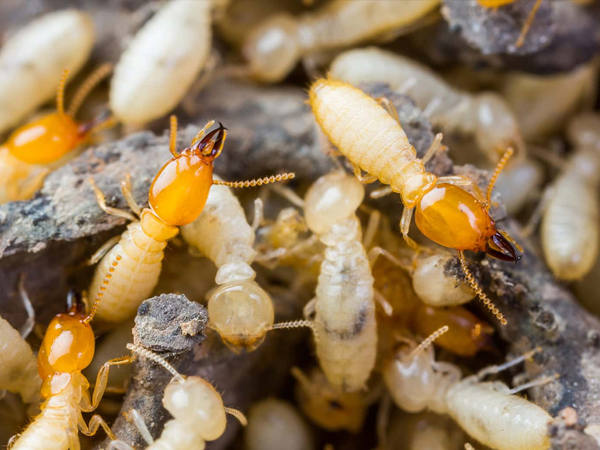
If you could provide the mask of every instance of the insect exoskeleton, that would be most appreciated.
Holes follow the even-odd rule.
[[[76,93],[67,111],[64,110],[64,88],[68,71],[63,71],[63,77],[58,85],[57,96],[57,111],[16,129],[0,147],[0,204],[11,201],[25,200],[31,198],[42,185],[45,177],[48,173],[64,164],[76,155],[76,151],[94,132],[104,128],[111,123],[109,115],[104,114],[90,121],[82,123],[76,121],[75,116],[82,102],[93,88],[113,70],[111,64],[104,64],[94,71],[80,87]]]
[[[87,435],[94,435],[101,425],[110,438],[115,438],[109,427],[99,415],[93,415],[88,424],[83,420],[82,412],[90,412],[96,409],[105,390],[110,366],[126,364],[132,362],[128,356],[107,361],[99,371],[91,399],[88,392],[89,382],[81,373],[91,362],[95,349],[95,335],[89,323],[97,312],[98,298],[89,313],[85,313],[85,304],[76,296],[74,303],[69,296],[68,313],[59,314],[50,322],[38,353],[37,366],[42,382],[40,393],[44,401],[41,407],[41,412],[20,435],[15,436],[9,444],[13,450],[56,450],[79,449],[78,430]]]
[[[48,14],[32,22],[20,30],[6,42],[0,51],[0,103],[2,107],[0,111],[0,134],[21,122],[28,115],[51,98],[60,80],[64,69],[68,69],[71,75],[75,75],[88,59],[95,41],[95,31],[91,17],[86,13],[72,9],[69,9]]]
[[[211,24],[211,11],[216,0],[195,1],[183,0],[174,0],[164,4],[161,8],[144,26],[135,36],[117,64],[110,91],[110,102],[111,110],[120,121],[127,124],[143,124],[163,116],[173,109],[183,98],[190,88],[207,62],[211,48],[212,35]]]
[[[108,324],[121,322],[134,315],[141,302],[149,297],[157,282],[167,241],[178,235],[179,227],[193,223],[203,210],[212,185],[239,187],[259,185],[285,178],[291,178],[294,174],[287,174],[246,181],[229,182],[213,179],[214,160],[220,155],[224,145],[227,129],[221,124],[209,132],[215,121],[210,121],[196,136],[189,147],[178,153],[176,147],[177,121],[173,115],[171,121],[170,150],[173,157],[162,167],[153,180],[149,192],[149,207],[142,210],[136,203],[131,193],[131,187],[128,179],[122,182],[123,195],[130,207],[139,218],[128,212],[106,206],[103,193],[92,182],[99,205],[104,211],[133,221],[116,244],[114,237],[91,258],[92,263],[98,260],[108,251],[99,264],[90,288],[90,292],[98,292],[103,299],[98,312],[98,318]]]
[[[254,281],[256,274],[251,265],[256,254],[254,247],[255,231],[248,223],[243,209],[238,199],[227,186],[216,186],[211,189],[204,209],[198,218],[190,224],[182,227],[182,235],[186,241],[198,249],[219,268],[215,280],[219,287],[209,293],[208,306],[209,326],[217,331],[225,342],[233,351],[238,352],[242,349],[249,351],[256,349],[264,340],[267,332],[274,323],[274,309],[269,294]],[[293,174],[273,176],[271,181],[291,179]]]
[[[352,433],[359,433],[365,420],[368,404],[362,392],[341,392],[330,384],[324,374],[315,367],[308,376],[295,366],[292,370],[292,374],[297,381],[296,390],[296,399],[301,409],[310,420],[321,428],[331,431],[347,430]]]
[[[505,232],[498,230],[489,214],[492,190],[498,176],[512,154],[512,149],[508,149],[499,162],[488,186],[486,198],[481,200],[459,186],[471,182],[456,176],[438,177],[425,171],[424,165],[433,155],[439,146],[442,136],[438,135],[422,160],[417,158],[416,151],[410,143],[399,122],[393,118],[398,113],[388,104],[389,113],[372,98],[350,84],[330,79],[320,79],[313,83],[309,92],[310,103],[318,123],[329,139],[351,162],[357,176],[365,183],[377,181],[390,186],[391,191],[400,194],[404,207],[400,229],[407,244],[416,249],[421,249],[408,235],[412,215],[416,210],[416,224],[423,235],[442,246],[457,249],[462,270],[469,285],[498,319],[505,325],[506,320],[481,289],[467,266],[464,251],[484,252],[493,257],[505,261],[517,262],[518,258],[513,245],[522,250]],[[365,171],[367,175],[363,176],[361,171]]]
[[[502,97],[492,92],[473,94],[456,89],[428,68],[405,57],[373,47],[368,48],[349,50],[337,57],[332,64],[329,73],[331,78],[357,85],[370,82],[385,82],[393,89],[408,95],[426,112],[433,124],[438,125],[446,132],[455,131],[473,136],[479,147],[491,161],[496,162],[502,157],[502,152],[509,146],[514,147],[519,161],[526,151],[517,119]]]
[[[550,448],[550,441],[547,432],[552,417],[540,407],[514,394],[530,387],[550,382],[556,377],[545,377],[512,389],[499,382],[481,382],[483,378],[489,374],[497,373],[528,359],[536,353],[537,349],[499,366],[492,366],[481,370],[478,374],[461,379],[460,369],[454,364],[436,361],[430,343],[449,328],[444,327],[434,333],[417,347],[403,346],[399,349],[394,359],[390,360],[384,370],[384,381],[394,401],[401,409],[411,412],[419,412],[427,409],[442,414],[448,414],[469,434],[485,445],[497,450],[544,450]]]
[[[243,425],[247,424],[246,418],[240,411],[224,406],[221,396],[211,384],[202,378],[195,376],[186,377],[180,374],[162,357],[138,345],[128,343],[127,348],[133,352],[158,364],[174,376],[165,389],[163,400],[163,405],[173,417],[165,425],[161,436],[155,441],[151,436],[143,419],[137,410],[132,410],[125,414],[135,425],[148,443],[147,450],[190,450],[205,449],[205,441],[212,441],[219,438],[224,433],[226,426],[226,414],[230,414],[236,417]],[[107,449],[134,450],[130,445],[122,441],[118,441],[113,439]]]
[[[598,220],[600,214],[598,204],[598,188],[600,184],[600,134],[597,129],[600,125],[600,116],[593,114],[579,116],[569,125],[569,138],[577,148],[564,170],[554,182],[551,190],[542,201],[547,203],[542,223],[542,244],[548,265],[557,278],[567,280],[580,279],[591,270],[598,256],[599,235]]]
[[[288,402],[273,398],[269,398],[252,405],[248,415],[248,425],[245,431],[245,450],[280,450],[283,442],[288,450],[311,450],[315,448],[311,431],[295,407]]]
[[[272,83],[283,80],[295,66],[301,57],[320,51],[346,47],[393,32],[400,32],[404,27],[414,26],[416,22],[438,7],[440,0],[404,0],[400,2],[381,0],[335,0],[318,11],[295,17],[283,13],[272,16],[256,27],[249,36],[243,52],[248,62],[250,75],[259,81]]]

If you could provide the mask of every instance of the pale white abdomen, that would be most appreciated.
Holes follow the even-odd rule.
[[[317,121],[329,139],[352,163],[357,164],[365,171],[376,176],[382,183],[390,185],[394,192],[401,192],[405,184],[412,176],[424,173],[423,164],[416,159],[416,153],[399,124],[375,100],[358,89],[346,83],[328,79],[320,79],[312,85],[309,94],[311,105]]]
[[[113,112],[119,120],[125,123],[143,124],[166,114],[180,102],[196,78],[205,63],[211,48],[211,25],[210,12],[213,1],[174,0],[165,4],[161,9],[137,34],[120,60],[116,67],[110,90],[110,105]]]
[[[474,438],[485,445],[497,450],[544,450],[550,448],[550,442],[548,436],[548,425],[552,418],[546,411],[534,404],[518,396],[502,392],[501,388],[507,390],[506,386],[499,383],[490,382],[473,384],[461,382],[449,390],[446,396],[448,412],[459,425]]]
[[[75,441],[79,444],[77,420],[78,414],[78,404],[80,397],[80,387],[72,382],[63,392],[50,398],[44,404],[40,413],[21,435],[11,449],[16,450],[65,450],[78,447],[70,447],[71,442]]]
[[[377,333],[375,317],[375,307],[373,297],[373,281],[368,260],[360,241],[345,241],[326,249],[325,258],[322,264],[316,292],[316,313],[315,318],[317,355],[322,369],[331,384],[338,389],[351,392],[364,388],[375,363],[377,340]]]
[[[96,318],[104,322],[117,323],[132,317],[141,303],[149,297],[157,283],[161,270],[162,260],[164,256],[165,241],[158,241],[150,237],[143,231],[140,222],[134,222],[128,226],[119,243],[113,247],[101,261],[96,270],[95,275],[89,290],[92,300],[96,296],[113,263],[117,262],[101,301],[97,313]]]
[[[28,164],[19,160],[11,155],[6,147],[0,147],[0,204],[8,203],[12,201],[27,200],[42,186],[44,177],[48,170],[45,166]]]
[[[148,450],[203,450],[206,444],[202,436],[197,427],[174,420],[170,420],[165,425],[162,433],[159,439],[146,448]]]
[[[29,24],[7,41],[0,51],[0,134],[21,122],[30,113],[54,96],[64,70],[69,68],[70,76],[75,75],[87,60],[92,50],[95,39],[94,25],[88,14],[73,9],[60,11],[45,15]]]

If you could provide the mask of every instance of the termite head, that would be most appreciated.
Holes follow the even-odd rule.
[[[49,324],[38,354],[38,371],[43,381],[42,388],[42,396],[47,397],[55,395],[65,389],[71,380],[71,376],[81,371],[91,363],[95,349],[95,338],[91,326],[85,322],[86,315],[82,301],[69,302],[69,311],[65,314],[58,314]]]
[[[164,406],[173,416],[178,421],[186,424],[193,429],[198,430],[205,440],[210,441],[217,439],[223,434],[226,424],[225,408],[221,397],[212,385],[200,377],[192,376],[180,381],[174,380],[166,387],[163,399]]]
[[[164,222],[169,225],[179,227],[193,222],[201,213],[205,205],[209,191],[213,183],[213,162],[220,154],[225,143],[227,129],[219,122],[219,127],[215,129],[198,139],[193,141],[191,146],[175,156],[162,167],[152,182],[149,193],[149,203],[154,213]]]
[[[494,234],[488,237],[485,247],[485,253],[494,258],[500,260],[516,263],[521,259],[521,255],[517,255],[514,247],[513,246],[514,241],[507,236],[504,232],[497,230]]]

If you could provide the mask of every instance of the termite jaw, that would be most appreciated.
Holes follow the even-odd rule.
[[[485,251],[488,255],[496,259],[504,261],[517,263],[521,259],[522,255],[517,255],[513,246],[510,241],[505,238],[498,230],[494,235],[490,236],[486,242]]]

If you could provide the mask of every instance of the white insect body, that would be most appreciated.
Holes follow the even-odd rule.
[[[399,55],[372,47],[364,49],[349,50],[336,58],[330,67],[330,77],[356,85],[369,82],[385,82],[393,89],[409,95],[421,109],[425,110],[432,122],[440,126],[447,132],[457,131],[474,136],[479,147],[494,162],[498,161],[507,147],[514,147],[518,156],[524,155],[525,148],[517,119],[506,102],[497,94],[490,92],[472,94],[455,89],[428,68]]]
[[[173,374],[173,378],[165,390],[163,398],[163,405],[173,417],[165,425],[160,438],[153,440],[141,416],[135,409],[128,414],[148,442],[147,450],[201,450],[205,448],[206,441],[212,441],[219,438],[224,433],[226,426],[226,413],[234,415],[244,426],[248,423],[241,412],[224,406],[220,395],[211,384],[199,377],[195,376],[185,377],[180,374],[160,356],[138,345],[128,344],[127,348],[144,357],[152,360]],[[107,449],[128,450],[135,450],[130,445],[122,441],[112,440]]]
[[[92,20],[88,14],[77,10],[69,9],[48,14],[28,24],[7,41],[0,51],[0,134],[15,126],[37,108],[52,98],[59,83],[64,70],[68,69],[71,76],[75,75],[88,59],[95,41],[95,32]]]
[[[245,431],[245,450],[280,450],[284,442],[286,450],[311,450],[315,448],[310,430],[296,409],[290,403],[270,397],[253,405],[250,410],[248,417],[248,425]]]
[[[531,356],[532,352],[498,367],[494,366],[483,370],[478,374],[461,379],[460,369],[453,364],[435,361],[431,342],[448,328],[444,327],[434,334],[415,349],[401,349],[394,360],[389,361],[383,372],[385,383],[396,404],[405,411],[418,412],[428,409],[440,414],[448,414],[470,435],[482,443],[495,450],[545,450],[550,448],[550,441],[547,433],[548,423],[553,419],[548,413],[538,406],[514,394],[525,388],[541,383],[536,382],[511,390],[501,382],[480,382],[485,375],[497,372],[520,362]]]
[[[0,390],[6,390],[17,393],[20,395],[25,403],[29,403],[38,399],[41,380],[38,374],[36,358],[30,346],[16,329],[15,329],[4,319],[0,316],[0,361],[2,361],[2,366],[0,370]]]
[[[569,129],[570,140],[578,147],[564,170],[554,183],[543,218],[541,231],[543,248],[547,263],[554,274],[558,279],[571,280],[580,279],[591,270],[598,256],[599,235],[598,222],[600,214],[598,203],[598,188],[600,184],[600,135],[598,131],[600,124],[600,116],[590,114],[581,116],[574,120]]]
[[[251,265],[256,255],[254,248],[255,231],[248,223],[243,209],[238,199],[227,186],[212,186],[206,204],[200,216],[192,223],[181,228],[182,237],[189,243],[198,249],[219,268],[215,280],[219,287],[210,293],[208,307],[210,326],[215,329],[230,348],[238,353],[242,347],[251,352],[261,344],[274,321],[274,311],[271,297],[254,281],[256,274]]]
[[[294,67],[300,58],[318,51],[346,47],[390,33],[412,25],[439,6],[440,0],[406,0],[398,1],[376,0],[334,0],[317,12],[304,14],[296,18],[287,14],[277,14],[263,22],[251,33],[243,50],[245,56],[249,63],[250,72],[253,77],[264,82],[280,82]]]
[[[166,3],[144,26],[134,38],[116,66],[110,90],[110,102],[111,110],[120,121],[127,124],[143,124],[163,116],[175,107],[183,98],[204,66],[210,53],[212,36],[211,23],[211,10],[215,1],[209,0],[203,1],[173,0]]]

